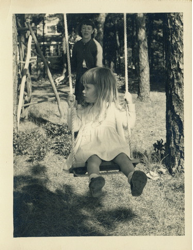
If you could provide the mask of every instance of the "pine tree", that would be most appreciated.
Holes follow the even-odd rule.
[[[166,50],[166,66],[167,72],[166,95],[166,130],[167,128],[166,143],[167,151],[168,155],[166,163],[171,173],[174,173],[182,168],[183,168],[184,154],[184,73],[183,50],[183,15],[180,13],[172,13],[170,14],[166,14]]]
[[[142,13],[140,13],[136,15],[138,30],[138,38],[139,58],[139,86],[138,97],[141,101],[146,102],[150,101],[150,73],[149,66],[148,49],[146,31],[146,15]]]

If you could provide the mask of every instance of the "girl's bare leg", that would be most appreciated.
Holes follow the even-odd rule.
[[[134,173],[134,167],[131,161],[127,155],[123,153],[121,153],[113,159],[114,162],[118,164],[120,168],[124,175],[126,175],[128,178],[130,174],[132,176],[133,171]]]
[[[135,171],[134,167],[131,161],[128,156],[123,153],[121,153],[116,157],[112,160],[119,165],[121,170],[128,178],[128,182],[130,183],[131,187],[131,192],[133,196],[140,196],[147,182],[147,177],[145,173],[139,170],[137,170]]]
[[[99,167],[102,161],[97,155],[92,155],[92,157],[91,155],[87,161],[87,170],[90,177],[91,174],[95,174],[99,175]]]
[[[87,169],[89,176],[90,180],[89,187],[91,193],[93,197],[99,197],[101,194],[102,189],[105,184],[105,179],[101,176],[99,174],[99,168],[102,161],[97,155],[94,155],[90,157],[89,158],[87,161]]]

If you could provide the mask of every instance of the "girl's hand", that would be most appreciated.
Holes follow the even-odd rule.
[[[75,96],[73,94],[69,94],[67,100],[69,107],[71,107],[71,108],[75,106],[76,102],[75,100]]]
[[[127,103],[127,104],[131,104],[132,102],[132,95],[128,92],[126,92],[124,98]]]

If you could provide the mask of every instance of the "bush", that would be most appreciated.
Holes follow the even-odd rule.
[[[55,153],[63,156],[66,158],[70,154],[71,148],[71,133],[66,124],[61,125],[51,124],[53,123],[48,123],[43,126],[43,127],[45,130],[47,135],[52,141],[51,149],[53,149]]]
[[[51,138],[53,138],[64,135],[64,134],[66,135],[70,135],[71,133],[66,124],[60,125],[53,124],[49,122],[47,122],[47,123],[43,125],[43,127],[45,130],[47,135]]]
[[[14,133],[13,138],[13,150],[16,155],[29,155],[30,157],[30,161],[34,162],[35,161],[39,161],[43,160],[49,150],[54,150],[54,153],[62,155],[65,159],[70,154],[71,148],[71,133],[66,124],[62,125],[63,126],[53,124],[48,122],[41,127],[45,130],[41,130],[40,128],[33,129],[29,131],[23,132]]]
[[[14,133],[13,136],[13,152],[17,155],[29,155],[31,161],[38,161],[43,160],[50,146],[50,143],[48,139],[44,133],[38,129],[37,128],[29,131]]]
[[[58,154],[64,156],[66,159],[67,157],[70,153],[71,149],[71,136],[69,135],[64,134],[64,135],[56,137],[53,143],[51,148],[54,150],[55,154]]]

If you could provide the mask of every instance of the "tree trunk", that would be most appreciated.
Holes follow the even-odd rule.
[[[132,63],[134,66],[135,71],[135,75],[138,79],[139,73],[139,62],[138,49],[136,45],[138,40],[137,37],[136,19],[136,14],[135,14],[131,15],[132,22],[131,20],[132,26],[132,30],[131,35],[132,33],[131,40],[132,56]]]
[[[147,44],[146,27],[146,17],[144,14],[140,13],[135,17],[137,18],[138,32],[138,38],[139,58],[139,88],[138,97],[141,101],[146,102],[150,101],[150,96],[149,98],[150,92],[150,76],[149,67],[148,48]]]
[[[43,50],[43,55],[45,58],[45,19],[44,16],[42,21],[43,23],[43,38],[42,36],[43,40],[43,46],[42,44]],[[45,80],[46,74],[45,64],[43,67],[43,77]]]
[[[148,33],[147,31],[148,35],[148,51],[149,59],[150,71],[154,70],[153,69],[154,60],[153,51],[151,47],[151,46],[153,39],[152,35],[153,35],[154,24],[154,20],[152,14],[149,14],[148,17]]]
[[[170,14],[166,14],[167,18],[166,37],[166,64],[167,72],[166,95],[166,127],[167,131],[166,140],[166,150],[168,155],[166,163],[171,174],[175,174],[179,170],[183,169],[184,155],[184,78],[183,45],[183,17],[181,13],[174,13]]]
[[[13,13],[12,20],[12,32],[13,50],[13,55],[12,59],[13,67],[13,129],[15,133],[17,130],[17,113],[18,95],[18,74],[17,57],[17,35],[16,18],[14,14]]]

